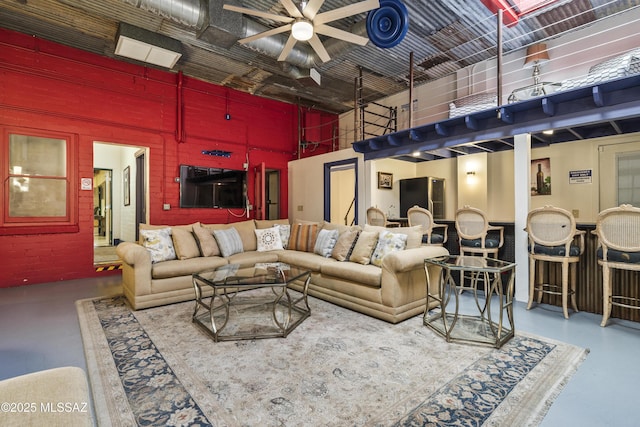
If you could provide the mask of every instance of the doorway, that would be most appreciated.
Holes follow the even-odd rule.
[[[353,225],[357,223],[358,213],[358,196],[357,192],[358,182],[357,159],[347,159],[341,161],[325,163],[324,168],[324,219],[329,222],[347,225]]]
[[[112,179],[113,171],[109,169],[94,168],[93,183],[93,197],[94,203],[93,216],[94,232],[94,247],[100,247],[111,246],[113,242],[112,227]]]
[[[265,170],[266,212],[266,219],[271,220],[280,219],[280,174],[279,170]]]

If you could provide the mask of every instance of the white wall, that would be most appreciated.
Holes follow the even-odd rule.
[[[294,220],[322,221],[324,210],[324,164],[354,158],[358,160],[358,187],[359,199],[358,208],[360,219],[364,210],[366,195],[364,173],[365,168],[363,156],[350,149],[346,149],[322,155],[292,161],[288,163],[289,184],[288,193],[289,209],[288,218]]]

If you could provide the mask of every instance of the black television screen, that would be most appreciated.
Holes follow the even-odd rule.
[[[246,189],[247,173],[243,170],[237,170],[180,165],[180,208],[246,208]]]

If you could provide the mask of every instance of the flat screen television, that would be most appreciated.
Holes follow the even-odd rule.
[[[247,172],[243,170],[238,170],[180,165],[180,208],[246,208]]]

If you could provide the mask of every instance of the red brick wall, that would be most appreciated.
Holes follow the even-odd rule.
[[[281,212],[288,213],[287,162],[298,157],[298,106],[265,99],[186,77],[182,81],[182,138],[177,138],[178,74],[139,66],[80,51],[26,35],[0,29],[0,127],[20,127],[60,131],[76,134],[79,142],[78,177],[93,177],[93,141],[105,141],[149,148],[149,168],[150,222],[156,224],[185,224],[195,222],[231,222],[239,220],[225,209],[179,209],[179,185],[173,181],[179,174],[179,164],[240,169],[248,158],[249,170],[263,162],[267,168],[281,170]],[[14,286],[90,277],[97,275],[93,266],[93,195],[91,191],[78,191],[79,232],[30,235],[0,235],[0,287]],[[337,127],[337,116],[322,113],[323,120],[330,127],[321,133],[331,135],[333,127]],[[202,155],[202,150],[225,150],[233,152],[230,158]],[[253,178],[249,173],[248,194],[251,204],[254,196]],[[325,147],[305,156],[330,151]],[[170,211],[162,210],[163,203],[171,203]],[[231,116],[230,121],[225,118],[227,111]]]

